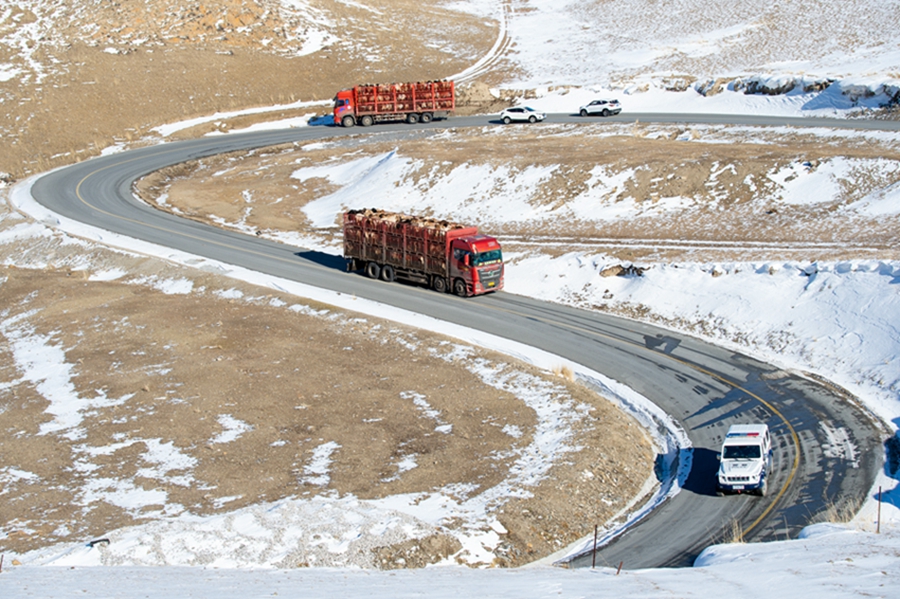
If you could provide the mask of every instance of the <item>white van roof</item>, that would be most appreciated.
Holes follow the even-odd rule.
[[[729,429],[726,435],[726,439],[732,438],[751,437],[763,437],[768,431],[768,427],[764,424],[740,424],[738,425],[732,425]]]

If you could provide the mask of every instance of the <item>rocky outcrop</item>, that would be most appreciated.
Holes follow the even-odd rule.
[[[768,95],[783,95],[800,88],[805,93],[819,92],[825,90],[836,81],[830,78],[811,78],[803,76],[761,76],[709,79],[695,82],[692,87],[697,92],[705,96],[714,96],[726,90],[737,91],[749,95],[759,94]]]
[[[633,265],[615,265],[602,269],[600,272],[600,276],[604,277],[623,276],[642,276],[647,269],[642,267],[638,267]]]

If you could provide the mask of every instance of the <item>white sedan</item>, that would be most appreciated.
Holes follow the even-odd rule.
[[[599,99],[593,101],[586,105],[580,108],[579,113],[582,117],[590,115],[596,115],[598,114],[604,116],[616,115],[620,113],[622,109],[620,103],[615,99]]]
[[[518,107],[514,107],[503,110],[500,114],[500,118],[504,124],[508,124],[513,121],[534,123],[535,122],[544,120],[547,117],[545,113],[537,111],[531,107],[523,106]]]

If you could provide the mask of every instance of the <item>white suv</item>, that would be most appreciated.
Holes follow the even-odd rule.
[[[622,109],[620,103],[615,99],[599,99],[593,101],[586,105],[581,107],[578,113],[583,117],[591,115],[600,115],[605,116],[616,115],[620,113]]]
[[[755,492],[761,496],[767,493],[768,478],[772,465],[772,454],[771,441],[767,425],[763,424],[746,424],[742,425],[731,425],[723,441],[721,453],[717,456],[720,462],[716,483],[716,492],[720,495],[730,492],[738,493]]]
[[[531,107],[523,106],[504,109],[499,115],[504,124],[508,124],[513,121],[524,122],[529,122],[533,123],[539,121],[543,121],[546,117],[545,113],[537,111]]]

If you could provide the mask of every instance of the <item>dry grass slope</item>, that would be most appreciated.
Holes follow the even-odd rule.
[[[328,100],[340,89],[364,81],[388,81],[442,78],[464,69],[492,46],[497,29],[482,19],[443,8],[442,3],[378,0],[361,5],[325,0],[311,1],[306,9],[290,9],[278,0],[243,2],[224,0],[188,5],[167,0],[113,3],[88,0],[66,3],[49,0],[27,0],[8,10],[0,9],[0,66],[0,99],[4,108],[0,113],[0,170],[18,178],[92,156],[111,144],[138,140],[151,135],[153,126],[220,111],[309,100]],[[321,46],[320,52],[304,53]]]

